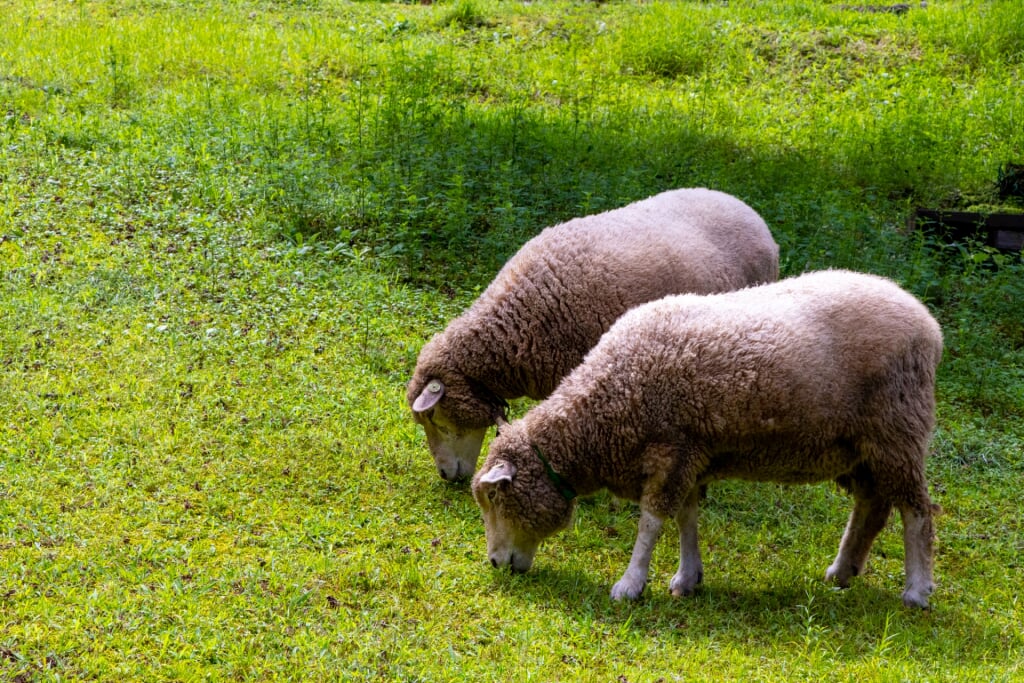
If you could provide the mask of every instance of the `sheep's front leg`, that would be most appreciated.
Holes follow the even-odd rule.
[[[682,507],[675,517],[679,529],[680,551],[679,569],[671,580],[669,585],[670,593],[674,596],[685,596],[692,595],[697,587],[703,580],[703,568],[698,539],[698,522],[700,491],[700,487],[694,487],[688,495]]]
[[[653,549],[661,533],[664,521],[644,509],[640,518],[637,537],[628,567],[622,577],[613,587],[611,591],[611,596],[613,600],[629,599],[634,600],[640,597],[646,584]]]

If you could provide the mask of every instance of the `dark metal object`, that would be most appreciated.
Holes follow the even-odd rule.
[[[999,250],[1018,252],[1024,250],[1024,214],[962,212],[954,211],[916,210],[912,220],[912,226],[926,233],[933,234],[948,242],[958,242],[974,240]]]

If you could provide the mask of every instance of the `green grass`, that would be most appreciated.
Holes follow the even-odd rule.
[[[0,450],[0,677],[12,680],[539,680],[619,681],[730,680],[1007,681],[1023,679],[1020,484],[1024,463],[1024,269],[1019,258],[969,244],[944,246],[905,228],[912,208],[994,206],[999,168],[1024,159],[1024,20],[1014,0],[947,0],[900,16],[851,12],[821,2],[529,3],[464,0],[427,6],[327,0],[238,2],[157,0],[0,2]],[[404,387],[421,344],[466,306],[524,240],[548,224],[683,185],[708,185],[740,195],[766,217],[781,247],[784,274],[837,265],[890,275],[928,302],[943,324],[947,348],[939,380],[939,421],[929,471],[940,516],[934,608],[923,614],[900,607],[903,553],[898,520],[877,541],[870,571],[846,591],[833,591],[820,580],[837,546],[850,501],[828,486],[793,488],[733,483],[713,487],[701,518],[707,583],[694,599],[672,600],[664,589],[675,564],[675,544],[666,537],[655,554],[650,591],[639,604],[612,604],[607,591],[625,567],[635,532],[635,508],[603,495],[582,504],[575,525],[543,546],[533,571],[520,577],[492,571],[485,561],[482,522],[467,489],[440,481],[404,403]]]

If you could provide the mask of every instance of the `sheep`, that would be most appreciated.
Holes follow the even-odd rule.
[[[551,396],[506,428],[493,441],[471,488],[483,514],[489,559],[495,567],[510,565],[516,573],[529,570],[541,540],[570,524],[575,497],[604,489],[640,504],[639,530],[628,568],[610,592],[613,599],[638,599],[646,583],[651,553],[666,518],[674,517],[679,528],[680,564],[668,587],[673,595],[690,595],[704,578],[697,531],[699,487],[725,478],[788,483],[810,483],[832,479],[854,496],[854,507],[826,579],[843,588],[864,569],[871,545],[896,505],[903,519],[906,581],[903,603],[927,608],[932,582],[933,505],[928,494],[924,463],[934,423],[934,381],[943,346],[940,328],[925,306],[886,278],[831,269],[729,293],[702,296],[676,294],[626,312]]]
[[[413,376],[407,387],[407,399],[415,420],[423,427],[439,474],[445,481],[467,478],[473,475],[487,428],[504,419],[508,399],[524,397],[545,399],[619,316],[633,306],[674,293],[709,293],[727,291],[778,279],[778,249],[764,221],[752,208],[733,196],[708,189],[676,189],[614,210],[549,227],[529,241],[507,262],[490,285],[468,309],[421,349]]]

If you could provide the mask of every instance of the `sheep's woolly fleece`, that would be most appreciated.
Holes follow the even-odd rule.
[[[934,423],[934,379],[942,348],[941,330],[924,305],[887,279],[844,271],[823,271],[737,292],[707,296],[672,296],[635,308],[620,319],[550,397],[507,428],[493,442],[486,461],[474,481],[474,493],[484,511],[492,562],[528,569],[538,542],[569,523],[572,505],[550,479],[553,469],[581,496],[605,488],[622,497],[640,502],[641,510],[658,522],[672,515],[692,528],[691,548],[696,545],[695,487],[716,479],[731,478],[794,483],[834,479],[852,491],[857,502],[839,555],[828,576],[842,585],[863,568],[870,545],[894,505],[900,508],[907,531],[908,604],[924,604],[931,589],[931,505],[925,480],[924,461]],[[672,589],[690,593],[700,578],[699,565]],[[643,588],[635,575],[623,595],[634,597]]]
[[[677,189],[618,209],[552,226],[525,244],[469,309],[423,347],[407,392],[409,405],[427,433],[428,441],[442,476],[453,478],[472,475],[485,430],[501,415],[505,400],[525,396],[537,399],[546,398],[608,328],[630,307],[670,294],[723,292],[778,279],[778,248],[763,220],[748,205],[729,195],[708,189]]]

